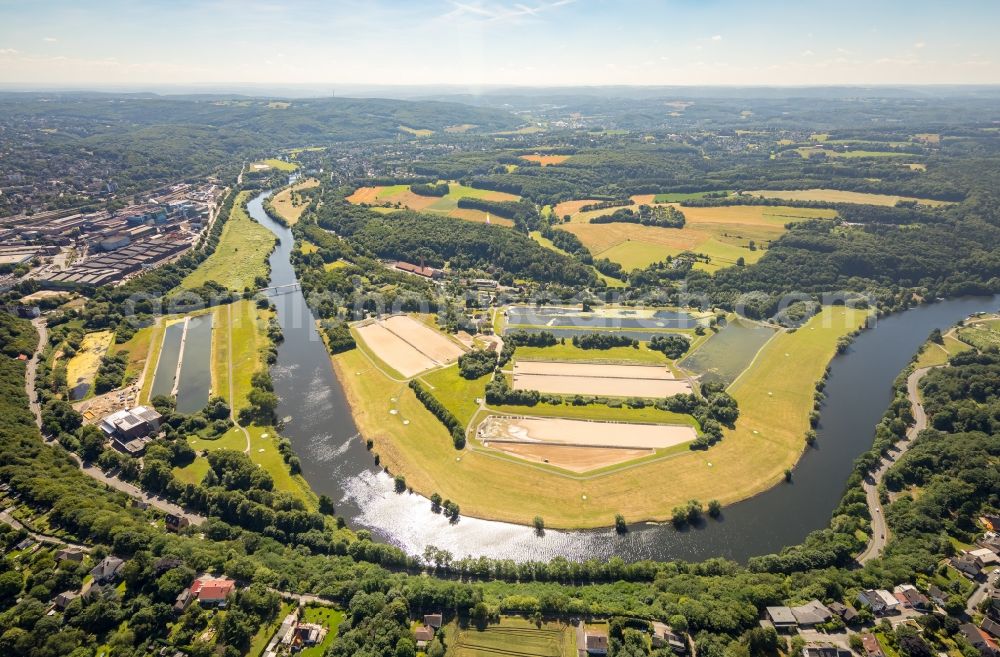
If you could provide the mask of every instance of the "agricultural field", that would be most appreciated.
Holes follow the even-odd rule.
[[[900,201],[913,201],[930,206],[948,205],[950,202],[893,195],[868,193],[819,188],[803,190],[760,190],[748,192],[748,194],[762,197],[798,201],[817,201],[835,203],[851,203],[886,206],[894,206]]]
[[[434,131],[429,129],[418,129],[403,125],[397,126],[400,131],[411,135],[419,138],[428,137],[434,134]]]
[[[573,627],[559,623],[543,623],[540,627],[524,619],[512,617],[501,617],[499,624],[487,626],[483,631],[473,627],[458,629],[455,637],[449,640],[449,648],[448,657],[564,657],[576,657],[577,653],[575,631]]]
[[[754,361],[728,389],[739,403],[740,417],[734,429],[726,430],[723,440],[706,451],[691,451],[681,444],[632,461],[626,468],[585,462],[580,467],[599,469],[576,472],[543,461],[552,455],[532,454],[537,445],[515,456],[480,446],[474,439],[463,451],[456,451],[446,427],[424,408],[406,384],[379,371],[359,348],[331,357],[363,437],[372,440],[383,465],[406,477],[407,485],[426,495],[436,492],[459,503],[464,515],[528,524],[535,515],[543,516],[548,527],[573,528],[607,526],[619,512],[631,521],[668,519],[674,507],[694,498],[732,503],[766,489],[780,481],[804,450],[815,385],[835,352],[837,340],[867,321],[865,312],[839,307],[826,307],[795,332],[781,331],[770,339]],[[507,406],[486,409],[490,412],[529,417],[644,423],[681,424],[694,422],[691,418],[653,409],[612,408],[596,404],[585,406],[539,404],[533,407]],[[468,384],[464,390],[452,392],[448,381],[461,381],[455,366],[427,374],[421,379],[446,392],[431,391],[462,420],[475,417],[480,410],[472,398],[485,386],[486,378]]]
[[[78,350],[67,363],[67,384],[72,392],[74,398],[80,399],[90,392],[92,386],[102,359],[107,353],[114,340],[114,334],[109,331],[99,331],[85,334]]]
[[[543,393],[627,397],[651,397],[658,398],[691,393],[691,385],[687,380],[676,378],[666,366],[575,362],[542,361],[524,360],[519,357],[514,365],[512,387],[516,390],[537,390]]]
[[[266,277],[268,272],[267,259],[274,247],[276,239],[272,232],[250,218],[244,207],[251,194],[245,191],[238,194],[229,218],[224,225],[219,243],[215,251],[183,280],[180,287],[184,289],[197,288],[211,279],[231,290],[241,291],[248,287],[253,287],[258,277]]]
[[[711,261],[696,263],[695,268],[712,272],[736,264],[740,257],[749,265],[763,257],[766,245],[784,234],[786,224],[816,217],[835,217],[835,210],[767,206],[680,207],[686,218],[686,225],[680,229],[649,226],[629,223],[590,224],[590,218],[611,212],[607,209],[581,212],[577,211],[561,228],[576,235],[596,258],[607,258],[619,263],[627,270],[644,267],[686,251],[707,255]],[[561,217],[560,210],[572,209],[564,203],[553,210]],[[651,197],[634,197],[637,203],[652,201]],[[755,248],[749,248],[752,241]]]
[[[444,365],[454,361],[465,351],[462,347],[439,332],[408,316],[394,316],[387,319],[360,324],[354,327],[354,332],[375,357],[404,378],[410,378],[424,371]]]
[[[488,214],[481,210],[457,207],[458,200],[462,198],[477,198],[494,201],[514,201],[519,199],[517,195],[468,187],[452,181],[447,181],[449,185],[449,193],[443,197],[415,195],[407,185],[360,187],[351,195],[347,197],[348,202],[387,208],[389,211],[402,208],[445,215],[479,223],[485,223]],[[491,215],[489,219],[491,224],[510,227],[514,223],[508,219]]]
[[[275,158],[270,158],[254,163],[250,165],[251,170],[261,170],[274,169],[279,171],[290,172],[294,171],[298,168],[298,164]]]
[[[271,205],[278,214],[287,221],[289,225],[294,225],[298,220],[309,203],[295,204],[295,192],[302,190],[318,187],[320,183],[316,178],[309,178],[277,193],[271,199]]]
[[[539,163],[542,167],[562,164],[571,157],[567,155],[555,155],[533,154],[521,155],[520,158],[529,161]]]

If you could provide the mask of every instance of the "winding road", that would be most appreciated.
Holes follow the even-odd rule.
[[[914,423],[907,431],[905,438],[896,443],[890,451],[889,455],[882,458],[878,469],[868,475],[863,482],[863,486],[872,521],[872,535],[866,548],[857,558],[857,562],[862,565],[880,556],[889,539],[890,533],[879,496],[878,488],[886,472],[909,449],[917,435],[927,426],[927,417],[919,396],[918,385],[920,381],[933,367],[915,369],[906,380],[907,394],[911,404]]]
[[[187,511],[181,507],[157,496],[153,496],[131,484],[111,475],[105,473],[99,468],[91,464],[85,464],[76,453],[67,452],[80,469],[90,477],[112,488],[124,493],[165,513],[184,517],[193,525],[202,525],[206,520],[205,516]],[[30,408],[35,417],[36,424],[42,428],[41,409],[36,392],[37,364],[48,338],[47,329],[43,318],[36,318],[32,323],[39,335],[39,342],[35,352],[26,364],[25,386]]]
[[[91,552],[89,547],[73,543],[57,537],[36,532],[31,529],[15,518],[11,513],[13,509],[5,509],[0,512],[0,521],[7,524],[16,530],[24,530],[28,536],[37,542],[52,545],[58,545],[86,552]]]

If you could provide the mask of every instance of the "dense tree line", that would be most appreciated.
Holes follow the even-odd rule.
[[[444,197],[449,193],[450,189],[449,184],[445,182],[445,183],[436,184],[432,183],[422,183],[412,184],[410,187],[410,191],[415,194],[422,196],[437,197]]]
[[[456,449],[462,449],[465,445],[465,429],[451,411],[442,404],[416,379],[410,379],[409,386],[419,401],[437,418],[442,422],[451,435]]]
[[[629,208],[622,208],[610,214],[591,218],[589,223],[595,224],[616,223],[634,223],[642,225],[669,228],[683,228],[686,220],[682,212],[672,205],[660,205],[654,206],[642,205],[636,210]]]
[[[509,219],[513,221],[516,229],[522,232],[526,232],[537,229],[539,224],[539,214],[534,204],[527,201],[494,201],[486,199],[471,197],[464,197],[457,200],[458,208],[464,208],[481,210],[497,216]]]
[[[661,352],[669,358],[673,360],[678,359],[686,353],[690,346],[690,342],[685,337],[678,335],[660,335],[654,337],[649,341],[648,346],[650,349]]]

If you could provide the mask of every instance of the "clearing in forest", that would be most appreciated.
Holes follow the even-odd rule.
[[[397,209],[404,209],[439,214],[479,223],[486,222],[488,213],[482,210],[469,208],[458,208],[458,201],[462,198],[474,198],[492,201],[517,201],[520,197],[508,193],[469,187],[453,181],[439,181],[449,185],[449,193],[442,197],[418,195],[412,192],[408,185],[376,186],[361,187],[345,199],[354,204],[368,204],[378,209],[385,208],[390,211]],[[508,227],[514,225],[511,220],[490,214],[489,223]]]

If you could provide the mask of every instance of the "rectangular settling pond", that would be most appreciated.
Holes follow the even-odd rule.
[[[177,393],[177,411],[186,414],[194,413],[204,408],[207,403],[211,388],[211,359],[213,318],[212,313],[190,318],[184,345],[179,383]]]
[[[702,377],[702,381],[722,381],[727,384],[731,383],[748,367],[759,350],[775,333],[776,329],[737,318],[724,326],[718,333],[711,337],[699,348],[679,363],[683,367]]]

